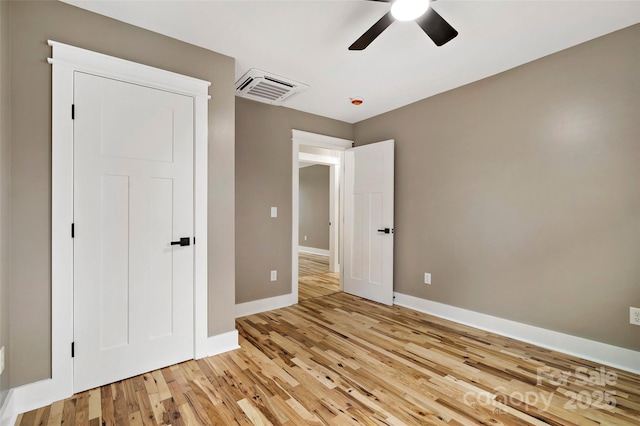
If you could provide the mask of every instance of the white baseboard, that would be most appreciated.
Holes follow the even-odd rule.
[[[304,252],[314,254],[325,256],[330,256],[330,251],[325,249],[315,248],[313,247],[299,246],[298,249],[300,252]]]
[[[255,314],[285,307],[290,306],[297,303],[297,300],[292,293],[249,302],[236,304],[236,318]]]
[[[0,410],[0,426],[13,426],[17,418],[17,414],[14,409],[14,390],[10,388]]]
[[[10,389],[2,409],[0,424],[2,426],[14,425],[16,419],[19,414],[39,408],[50,404],[56,401],[71,397],[71,394],[63,389],[51,379],[42,380]]]
[[[207,341],[203,348],[200,349],[196,355],[197,359],[220,354],[226,352],[240,348],[238,344],[238,333],[236,329],[232,331],[208,337]]]
[[[476,328],[495,333],[546,348],[600,363],[640,375],[640,352],[537,327],[476,312],[400,293],[395,293],[394,303],[398,305]]]

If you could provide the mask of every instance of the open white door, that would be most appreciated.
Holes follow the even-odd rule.
[[[393,304],[394,186],[394,141],[390,140],[345,150],[344,203],[344,261],[343,279],[344,291],[364,298],[389,305]]]

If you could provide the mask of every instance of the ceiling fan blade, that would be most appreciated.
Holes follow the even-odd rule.
[[[363,50],[385,30],[394,20],[389,11],[384,16],[371,27],[357,40],[349,47],[349,50]]]
[[[458,32],[436,12],[430,7],[425,14],[416,20],[416,22],[437,46],[441,46],[448,42],[457,36]]]

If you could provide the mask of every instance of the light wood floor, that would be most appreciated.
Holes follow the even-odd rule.
[[[299,296],[298,300],[301,301],[317,297],[334,293],[340,291],[340,282],[339,273],[333,273],[329,272],[329,257],[302,252],[299,252],[299,286],[298,290]]]
[[[640,425],[640,376],[614,369],[402,308],[379,305],[344,293],[336,293],[306,301],[294,306],[238,319],[237,326],[241,336],[241,349],[201,360],[186,362],[86,392],[20,416],[19,425],[235,425],[460,425]],[[593,384],[583,379],[594,374]],[[608,400],[610,405],[595,402]]]

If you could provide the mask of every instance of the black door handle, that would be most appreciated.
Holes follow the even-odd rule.
[[[391,232],[390,228],[385,228],[383,229],[379,229],[376,231],[381,232],[382,232],[386,234],[389,234]]]
[[[178,241],[173,241],[170,243],[171,245],[188,246],[190,245],[190,238],[188,237],[183,237]]]

